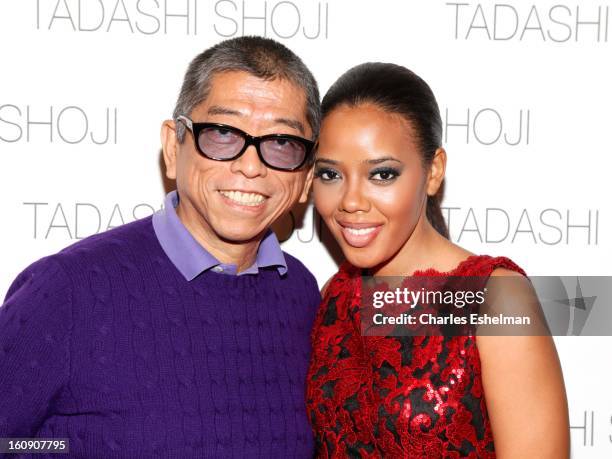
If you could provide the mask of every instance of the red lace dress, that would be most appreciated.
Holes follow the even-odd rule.
[[[317,442],[317,456],[324,458],[362,457],[367,458],[393,457],[422,458],[495,458],[494,446],[482,386],[480,360],[474,336],[414,336],[390,337],[362,336],[360,332],[360,270],[345,262],[329,284],[317,316],[312,333],[313,352],[307,380],[307,409]],[[524,273],[520,267],[506,257],[470,256],[447,274],[433,270],[419,271],[413,275],[430,276],[448,275],[459,276],[488,276],[496,268],[501,267]]]

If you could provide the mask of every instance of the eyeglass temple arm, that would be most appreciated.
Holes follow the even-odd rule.
[[[185,116],[181,115],[180,115],[176,117],[177,121],[179,121],[183,122],[186,125],[189,130],[193,132],[193,124],[191,120]]]

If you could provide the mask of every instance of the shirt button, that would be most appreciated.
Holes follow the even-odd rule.
[[[223,272],[223,268],[220,266],[216,266],[212,268],[213,271],[217,273],[219,273]]]

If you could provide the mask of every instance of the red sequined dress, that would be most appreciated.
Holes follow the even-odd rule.
[[[317,457],[326,458],[362,457],[367,458],[495,458],[495,451],[482,386],[480,360],[474,336],[410,336],[394,337],[362,336],[360,332],[360,303],[361,271],[345,262],[329,284],[317,315],[312,334],[313,352],[307,380],[307,407],[317,444]],[[502,267],[525,274],[523,270],[508,258],[473,255],[462,262],[453,270],[444,274],[433,269],[415,272],[414,276],[489,276],[495,268]]]

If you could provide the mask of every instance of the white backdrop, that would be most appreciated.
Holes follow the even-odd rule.
[[[510,256],[531,275],[611,275],[610,155],[611,151],[609,108],[612,104],[612,2],[584,0],[474,2],[363,0],[0,0],[0,223],[0,291],[2,296],[15,276],[31,262],[91,234],[149,215],[162,205],[164,193],[159,152],[159,123],[170,116],[188,63],[198,53],[222,39],[251,33],[278,39],[299,54],[317,77],[322,94],[345,69],[365,61],[390,61],[409,67],[428,81],[437,96],[445,126],[445,146],[449,154],[445,209],[452,239],[475,253]],[[556,338],[569,394],[573,458],[612,458],[611,337]],[[337,268],[320,239],[327,237],[308,207],[301,228],[294,228],[288,216],[278,233],[286,250],[303,260],[322,284]]]

